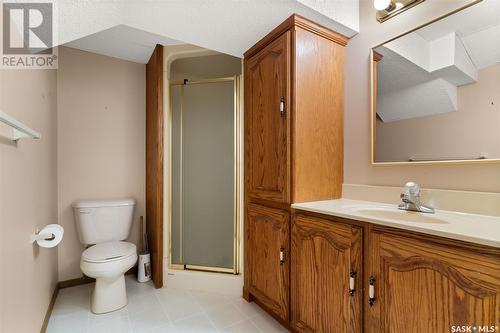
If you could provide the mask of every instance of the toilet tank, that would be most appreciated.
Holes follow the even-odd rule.
[[[136,204],[134,199],[117,199],[115,200],[100,200],[82,201],[76,202],[72,205],[76,224],[80,242],[88,245],[111,241],[125,240],[129,237],[133,221],[134,209]]]

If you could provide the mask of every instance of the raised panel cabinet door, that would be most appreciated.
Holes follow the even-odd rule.
[[[248,243],[247,251],[249,251],[248,260],[250,261],[249,266],[250,271],[245,273],[250,275],[250,291],[254,297],[281,318],[286,321],[288,320],[289,288],[289,213],[282,210],[250,204],[247,208],[247,220],[248,226],[246,235]]]
[[[285,203],[290,203],[289,185],[290,179],[290,146],[289,142],[290,132],[290,72],[290,32],[286,32],[262,50],[245,61],[245,136],[246,186],[247,192],[250,197]]]
[[[355,226],[329,221],[299,213],[295,215],[292,226],[291,247],[291,325],[297,332],[338,333],[352,333],[361,332],[362,268],[362,229]]]
[[[500,250],[467,244],[462,245],[457,241],[443,243],[421,235],[409,236],[399,233],[390,233],[375,230],[370,233],[370,265],[367,275],[373,278],[374,292],[372,306],[367,301],[365,307],[365,331],[375,333],[404,332],[409,333],[434,332],[438,333],[459,332],[466,332],[467,326],[470,332],[497,332],[500,327]]]

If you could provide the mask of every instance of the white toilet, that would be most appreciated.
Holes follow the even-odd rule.
[[[125,284],[124,273],[134,266],[137,260],[137,253],[135,244],[123,241],[127,239],[131,230],[135,201],[131,199],[85,201],[76,202],[73,207],[80,242],[86,245],[92,245],[82,253],[80,268],[85,275],[96,279],[95,287],[92,293],[91,306],[91,311],[96,314],[109,312],[117,310],[127,305],[127,298]]]

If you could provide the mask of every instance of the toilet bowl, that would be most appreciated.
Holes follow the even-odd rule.
[[[97,314],[109,312],[117,310],[127,305],[127,299],[124,274],[135,265],[137,258],[136,246],[132,243],[121,241],[110,241],[108,242],[100,243],[90,247],[83,252],[81,257],[80,268],[85,275],[96,279],[95,287],[92,293],[91,306],[91,311]]]
[[[137,258],[136,245],[125,241],[130,235],[134,214],[135,200],[130,198],[123,199],[79,201],[72,204],[80,243],[89,246],[81,255],[80,268],[85,275],[96,279],[95,287],[92,293],[91,310],[95,313],[105,313],[120,309],[126,305],[127,301],[124,273],[135,265]]]

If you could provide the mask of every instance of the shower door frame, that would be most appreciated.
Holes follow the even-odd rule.
[[[239,274],[240,258],[240,218],[241,214],[240,201],[241,162],[241,131],[242,127],[241,118],[241,75],[236,76],[197,80],[178,80],[170,81],[169,86],[169,133],[170,137],[169,152],[169,221],[169,269],[182,270],[189,270],[211,272],[234,274]],[[188,85],[201,84],[218,83],[221,82],[233,82],[234,104],[234,163],[233,167],[234,171],[233,200],[234,211],[233,214],[233,268],[227,268],[185,264],[180,264],[172,263],[173,237],[172,229],[173,221],[173,198],[173,175],[172,168],[174,163],[172,150],[173,142],[172,120],[173,108],[172,109],[173,89],[176,86],[181,86],[181,95],[180,146],[180,179],[181,185],[179,186],[180,196],[180,216],[181,221],[180,226],[180,241],[181,261],[183,261],[183,233],[182,210],[182,117],[184,92],[183,87]]]

